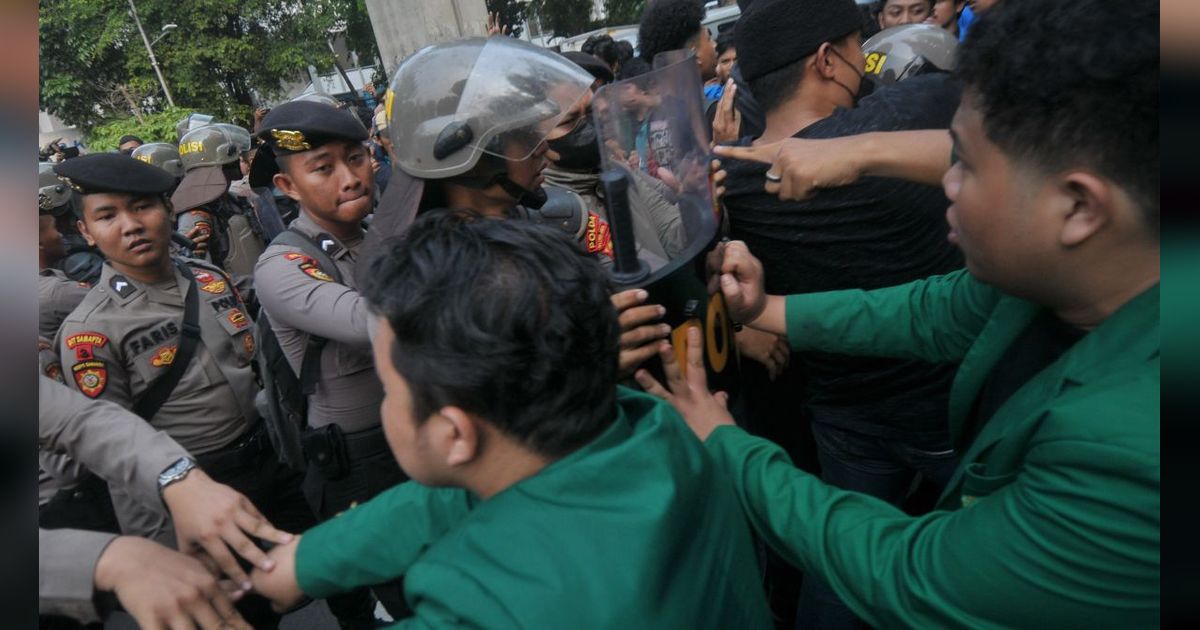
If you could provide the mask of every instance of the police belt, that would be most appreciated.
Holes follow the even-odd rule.
[[[213,468],[218,469],[240,468],[260,461],[263,453],[272,451],[272,446],[263,421],[259,420],[254,426],[229,444],[213,451],[197,455],[195,459],[201,469]]]
[[[367,458],[389,450],[385,435],[380,425],[366,430],[350,433],[343,433],[343,440],[348,458],[354,460]]]

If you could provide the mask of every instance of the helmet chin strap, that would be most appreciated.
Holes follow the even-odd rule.
[[[517,203],[530,208],[537,209],[541,208],[547,200],[547,196],[545,192],[541,187],[537,187],[534,191],[527,190],[514,182],[505,174],[500,174],[493,178],[494,183],[498,184],[508,194],[516,199]]]

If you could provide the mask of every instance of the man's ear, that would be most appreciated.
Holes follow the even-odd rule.
[[[299,194],[295,186],[293,181],[289,175],[281,171],[273,176],[273,184],[288,197],[298,202],[300,201]]]
[[[833,45],[829,42],[823,42],[814,55],[814,62],[817,73],[822,77],[827,79],[835,76],[835,65],[833,59]]]
[[[96,246],[96,241],[90,234],[85,222],[81,219],[77,219],[77,228],[86,241],[89,246],[94,247]]]
[[[1059,240],[1064,247],[1074,247],[1083,243],[1115,219],[1115,204],[1116,198],[1111,183],[1087,171],[1070,171],[1059,176],[1056,185],[1055,195],[1056,199],[1055,205],[1063,220]]]
[[[440,409],[437,414],[449,430],[443,434],[443,439],[449,440],[446,450],[446,465],[450,467],[456,467],[470,463],[477,458],[483,436],[476,418],[460,408],[453,406],[447,406]]]

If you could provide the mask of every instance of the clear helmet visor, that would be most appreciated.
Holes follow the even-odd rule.
[[[384,104],[396,165],[411,175],[424,178],[452,177],[470,170],[484,153],[515,162],[529,158],[565,114],[591,89],[592,76],[562,56],[513,38],[495,37],[462,40],[426,47],[406,60],[396,72]]]

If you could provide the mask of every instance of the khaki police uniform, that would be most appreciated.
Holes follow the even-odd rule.
[[[371,325],[367,300],[359,292],[354,270],[361,260],[362,232],[350,239],[340,239],[323,231],[304,210],[289,226],[312,241],[337,268],[322,269],[319,263],[296,247],[277,243],[268,246],[256,265],[254,279],[258,300],[293,371],[299,376],[310,334],[328,340],[321,350],[319,379],[307,402],[308,437],[327,438],[329,432],[340,433],[345,469],[340,474],[323,472],[306,451],[309,461],[304,482],[304,494],[320,519],[327,519],[405,480],[381,430],[380,404],[385,394],[375,371],[371,343]],[[321,103],[299,101],[278,106],[262,121],[260,136],[264,141],[251,168],[251,182],[264,185],[279,168],[274,156],[303,153],[331,140],[365,141],[367,132],[352,114]],[[329,600],[330,610],[342,621],[361,615],[364,607],[370,610],[370,596],[364,588]],[[393,617],[408,614],[398,584],[373,588],[377,596]]]
[[[39,335],[48,339],[54,339],[59,327],[68,314],[72,312],[90,290],[92,286],[85,282],[70,279],[63,271],[53,268],[46,268],[39,271],[38,286],[39,320]]]
[[[102,477],[123,487],[129,495],[143,505],[156,506],[165,511],[158,492],[157,477],[161,472],[188,453],[174,441],[116,404],[90,400],[59,383],[43,377],[39,379],[39,449],[55,456],[85,462]],[[39,529],[39,613],[67,616],[85,623],[99,620],[99,615],[94,604],[93,580],[96,562],[115,534],[74,529]]]

